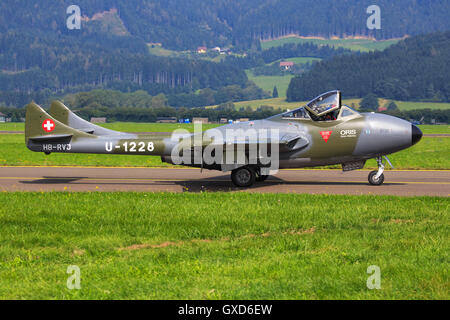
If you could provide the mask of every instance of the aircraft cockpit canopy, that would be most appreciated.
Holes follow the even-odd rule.
[[[323,94],[317,97],[308,103],[305,108],[309,113],[313,120],[318,121],[336,120],[339,114],[340,109],[341,105],[341,95],[340,91],[335,90]]]
[[[359,113],[347,106],[342,105],[340,91],[334,90],[323,94],[317,97],[302,107],[295,110],[284,113],[282,118],[319,121],[330,121],[359,115]]]

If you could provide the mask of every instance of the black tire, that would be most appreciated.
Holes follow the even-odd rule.
[[[232,181],[236,187],[249,187],[254,184],[254,183],[256,179],[256,175],[255,170],[251,167],[242,167],[232,171],[231,176]]]
[[[262,182],[266,180],[269,176],[267,175],[259,175],[256,177],[256,181],[258,182]]]
[[[377,171],[372,171],[369,173],[368,180],[371,185],[375,185],[378,186],[382,184],[383,184],[384,180],[384,174],[381,174],[379,178],[377,179],[375,179],[375,175],[377,174]]]

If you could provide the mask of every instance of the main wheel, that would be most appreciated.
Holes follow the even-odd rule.
[[[256,178],[256,174],[254,169],[250,167],[242,167],[232,171],[231,176],[232,182],[238,187],[250,187],[255,182]]]
[[[369,173],[368,180],[371,185],[379,185],[383,184],[384,180],[384,174],[382,174],[377,178],[375,178],[377,171],[372,171]]]

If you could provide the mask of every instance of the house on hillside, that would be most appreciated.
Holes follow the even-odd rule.
[[[285,70],[289,70],[294,66],[294,62],[290,61],[281,61],[279,65],[279,66]]]
[[[0,112],[0,122],[2,123],[6,122],[6,115]]]
[[[223,50],[222,48],[220,54],[222,54],[225,55],[223,54],[231,55],[232,53],[231,49],[227,48],[224,48]]]
[[[197,48],[197,53],[199,54],[203,54],[207,52],[207,47],[203,46]]]

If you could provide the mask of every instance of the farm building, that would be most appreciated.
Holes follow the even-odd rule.
[[[279,65],[280,67],[281,68],[285,68],[283,69],[288,70],[290,69],[294,66],[294,62],[288,61],[281,61]]]
[[[197,53],[202,54],[206,53],[207,49],[207,47],[201,46],[203,47],[198,47],[197,49]]]

